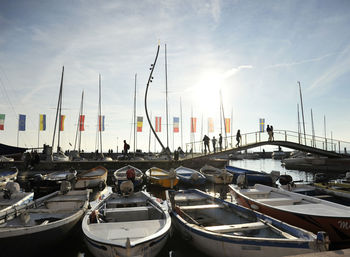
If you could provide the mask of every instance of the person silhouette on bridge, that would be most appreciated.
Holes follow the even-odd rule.
[[[236,135],[236,140],[237,142],[236,147],[240,147],[239,146],[241,140],[241,136],[239,128]]]
[[[206,135],[204,135],[203,142],[204,142],[205,150],[204,150],[206,155],[207,151],[207,147],[210,154],[210,149],[209,144],[210,138]]]
[[[273,127],[271,124],[270,128],[271,136],[271,140],[269,141],[274,141],[274,136]]]
[[[214,150],[213,149],[214,153],[216,152],[216,148],[217,138],[216,140],[214,135],[212,141],[213,148]]]
[[[267,125],[266,131],[268,134],[268,141],[271,141],[272,139],[271,133],[271,129],[269,125]]]

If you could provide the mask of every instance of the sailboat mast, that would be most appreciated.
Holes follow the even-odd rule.
[[[101,157],[103,157],[102,146],[102,124],[103,126],[102,121],[103,123],[101,112],[102,112],[101,109],[101,76],[99,73],[99,127],[100,143],[100,149]]]
[[[135,74],[135,79],[134,100],[134,116],[133,121],[134,119],[134,127],[133,125],[134,131],[134,156],[136,152],[136,124],[137,126],[136,117],[136,92],[137,78],[137,74]]]
[[[81,150],[81,125],[83,112],[83,108],[84,94],[84,89],[82,92],[81,107],[79,118],[79,136],[78,151],[80,154]]]
[[[76,150],[76,145],[78,141],[78,151],[80,154],[81,138],[81,117],[83,113],[83,103],[84,91],[82,91],[82,95],[80,108],[78,118],[76,133],[75,141],[74,146],[74,150]]]
[[[56,115],[54,129],[53,139],[52,144],[52,151],[54,148],[54,143],[56,130],[57,124],[57,119],[59,114],[60,116],[61,112],[60,113],[61,105],[62,91],[63,83],[64,71],[64,67],[63,65],[62,70],[61,81],[60,86],[58,102],[57,104]],[[59,135],[58,137],[58,148],[59,146]],[[59,121],[61,120],[60,118]]]
[[[183,149],[183,128],[182,123],[183,125],[182,109],[182,100],[180,96],[180,111],[181,125],[181,149]]]
[[[301,86],[299,81],[298,80],[299,88],[300,98],[301,104],[302,116],[303,124],[304,138],[305,146],[307,142],[306,143],[306,138],[305,125],[304,116],[303,103],[302,99]]]
[[[227,141],[227,131],[225,118],[223,105],[222,94],[220,89],[220,100],[221,104],[222,116],[224,124],[225,134],[225,147],[226,149]]]
[[[167,74],[167,46],[165,43],[165,74],[166,90],[166,119],[167,141],[167,147],[169,147],[169,143],[168,126],[169,122],[168,121],[168,91]]]
[[[312,107],[311,109],[311,115],[312,129],[312,146],[314,147],[316,146],[315,137],[314,123],[313,116]]]

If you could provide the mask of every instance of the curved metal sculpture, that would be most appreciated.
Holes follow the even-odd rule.
[[[170,159],[170,154],[168,149],[165,148],[160,139],[156,133],[154,128],[153,127],[148,114],[147,104],[147,100],[148,90],[149,86],[152,81],[153,77],[152,76],[156,63],[158,58],[160,47],[159,43],[158,46],[156,56],[153,64],[151,64],[151,66],[150,70],[151,70],[147,84],[145,94],[145,101],[144,99],[145,106],[145,110],[147,119],[151,129],[157,140],[161,146],[162,147],[162,151],[166,153]]]

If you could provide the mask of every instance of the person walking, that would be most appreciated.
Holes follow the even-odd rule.
[[[125,139],[124,141],[124,148],[123,146],[124,151],[124,155],[127,156],[128,150],[130,149],[130,145],[128,144],[127,143]]]
[[[268,124],[266,130],[268,134],[268,141],[271,141],[271,129],[269,125]]]
[[[239,146],[241,140],[241,136],[239,128],[236,134],[236,140],[237,142],[236,147],[240,147]]]
[[[213,136],[212,143],[213,147],[214,151],[213,149],[214,153],[216,152],[216,147],[217,139],[216,141],[215,136]]]
[[[220,151],[222,151],[222,136],[220,132],[219,137],[219,142],[218,140],[219,144]]]
[[[271,139],[270,141],[274,141],[274,137],[273,126],[271,125],[270,127]]]
[[[209,144],[210,138],[206,135],[204,135],[203,142],[204,142],[205,150],[204,150],[206,155],[207,151],[207,147],[210,154],[210,149]]]

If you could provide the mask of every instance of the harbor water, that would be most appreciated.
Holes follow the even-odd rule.
[[[69,236],[55,248],[50,249],[49,252],[41,252],[38,256],[65,257],[94,257],[88,250],[84,242],[82,232],[79,224]],[[312,181],[313,177],[313,174],[300,171],[291,170],[287,170],[281,165],[281,161],[270,159],[259,159],[257,160],[244,160],[230,161],[230,165],[253,170],[269,172],[273,171],[279,171],[281,175],[287,174],[292,176],[294,181]],[[186,241],[173,229],[173,232],[166,245],[157,257],[162,257],[169,256],[176,257],[195,256],[208,257],[204,253],[196,249]],[[226,197],[230,200],[232,200],[228,194],[228,189],[226,185],[218,185],[208,184],[201,189],[218,197]],[[165,191],[157,187],[145,186],[145,189],[155,196],[159,198],[165,199]]]

